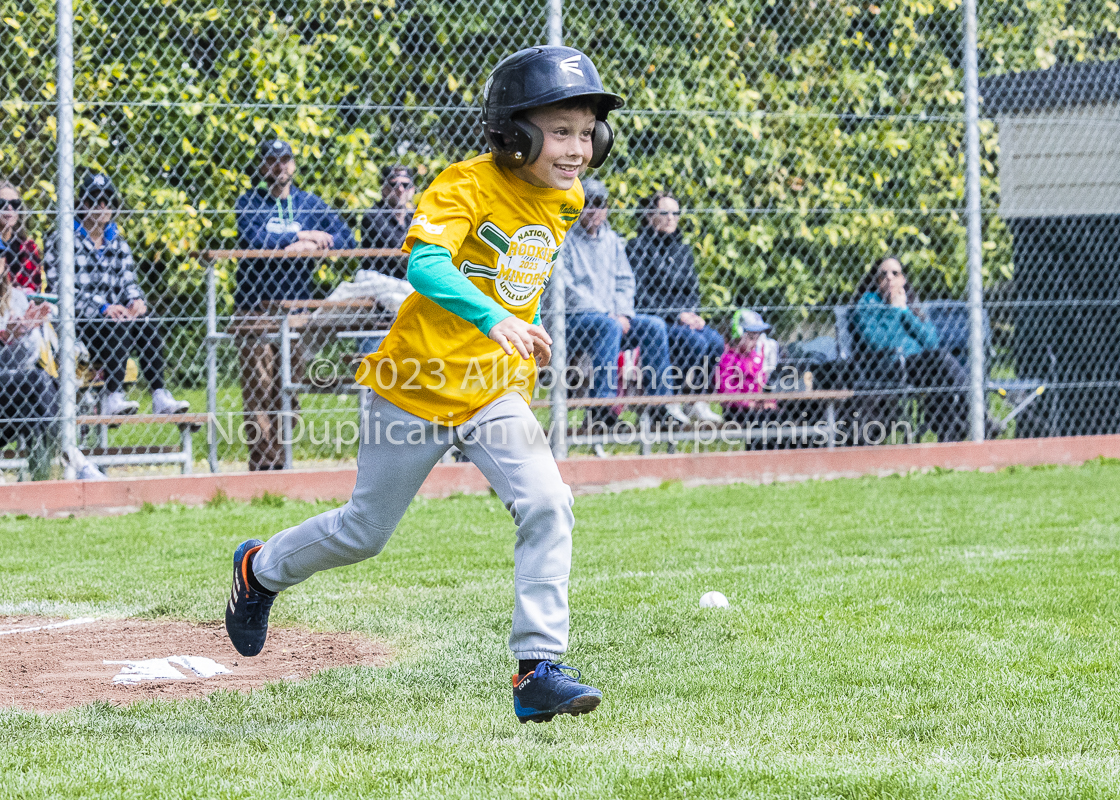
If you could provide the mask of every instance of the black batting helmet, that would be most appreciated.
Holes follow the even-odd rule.
[[[519,51],[501,61],[488,79],[484,92],[483,126],[485,138],[498,163],[511,168],[530,164],[539,156],[543,143],[543,133],[535,126],[523,119],[516,118],[519,113],[573,98],[587,97],[595,109],[596,123],[592,139],[593,149],[589,167],[598,167],[604,162],[613,144],[614,134],[606,119],[609,112],[622,106],[625,102],[620,96],[606,92],[596,69],[588,57],[574,48],[555,46],[538,46]]]

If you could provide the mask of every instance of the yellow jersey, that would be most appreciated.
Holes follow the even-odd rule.
[[[454,164],[443,171],[423,193],[402,248],[408,253],[417,241],[447,248],[457,269],[484,294],[527,323],[533,323],[565,235],[582,211],[585,196],[579,180],[567,191],[533,186],[494,163],[492,153]],[[516,351],[510,356],[475,326],[416,291],[406,299],[380,348],[361,362],[355,379],[408,413],[447,425],[461,424],[498,397],[515,391],[530,401],[536,381],[536,361],[522,359]]]

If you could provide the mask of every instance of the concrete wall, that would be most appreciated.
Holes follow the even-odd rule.
[[[733,483],[760,483],[894,474],[937,467],[961,470],[994,470],[1013,465],[1061,464],[1076,465],[1100,456],[1120,459],[1120,435],[1022,440],[999,440],[990,442],[816,449],[568,460],[560,463],[563,476],[577,494],[655,486],[672,479],[689,485]],[[125,513],[137,510],[145,502],[156,504],[173,502],[199,506],[221,491],[232,499],[247,500],[269,493],[301,500],[327,500],[341,502],[348,499],[356,479],[356,469],[293,471],[162,477],[98,482],[64,481],[0,485],[0,514],[28,514],[46,516]],[[437,464],[420,491],[426,497],[444,497],[457,493],[485,493],[489,484],[472,464]]]

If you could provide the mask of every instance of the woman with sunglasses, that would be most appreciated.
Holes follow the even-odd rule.
[[[636,308],[638,312],[660,316],[666,320],[671,363],[681,371],[681,394],[703,393],[709,389],[724,348],[724,340],[697,312],[700,305],[699,281],[695,269],[692,249],[679,232],[680,204],[669,192],[656,192],[645,200],[640,230],[626,245],[627,256],[636,278]],[[697,421],[716,423],[723,421],[706,402],[696,402],[685,407],[686,412]]]
[[[951,353],[941,347],[937,328],[927,318],[917,294],[909,283],[901,260],[892,254],[880,259],[874,271],[868,274],[859,290],[854,315],[855,330],[859,345],[886,359],[880,362],[879,371],[886,379],[901,366],[906,381],[919,388],[927,390],[924,403],[927,421],[941,442],[963,440],[968,434],[968,376],[963,367]]]
[[[382,168],[382,201],[364,212],[361,227],[363,248],[399,249],[404,243],[414,210],[412,203],[416,190],[411,170],[403,165],[398,164]],[[403,280],[407,277],[407,257],[374,257],[366,260],[362,268]]]
[[[0,179],[0,253],[5,253],[10,279],[15,286],[27,293],[41,292],[44,287],[44,276],[40,252],[33,238],[28,235],[24,222],[25,216],[20,193],[17,187],[9,181]]]

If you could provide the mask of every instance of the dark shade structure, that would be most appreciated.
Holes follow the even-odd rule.
[[[1076,435],[1120,432],[1120,278],[1120,154],[1113,153],[1120,116],[1120,62],[1064,66],[982,80],[983,113],[998,120],[1000,135],[1001,213],[1012,232],[1015,275],[1005,306],[993,311],[1012,323],[1011,352],[1017,374],[1064,386],[1047,391],[1045,403],[1019,421],[1018,436]]]

